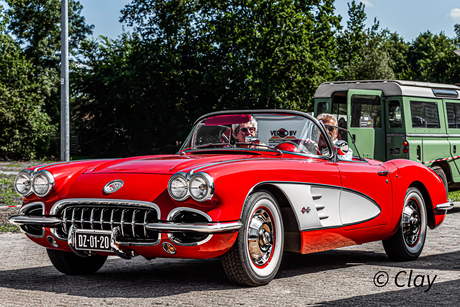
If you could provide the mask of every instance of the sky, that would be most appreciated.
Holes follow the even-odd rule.
[[[397,32],[405,41],[410,42],[414,40],[419,34],[429,30],[433,33],[438,34],[442,31],[449,37],[455,37],[454,25],[460,22],[460,1],[455,0],[364,0],[365,10],[367,17],[366,25],[371,26],[375,17],[377,17],[381,28],[387,28],[392,32]],[[86,19],[86,23],[95,25],[94,34],[95,37],[102,35],[112,38],[116,38],[122,31],[122,25],[119,21],[120,15],[120,10],[132,0],[80,0],[84,8],[82,12]],[[335,0],[336,13],[343,17],[342,24],[344,27],[348,18],[348,0]]]

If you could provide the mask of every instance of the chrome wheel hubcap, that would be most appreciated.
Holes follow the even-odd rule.
[[[269,213],[264,209],[260,208],[261,209],[256,210],[252,216],[249,224],[248,235],[248,247],[250,256],[253,263],[258,266],[262,266],[266,264],[269,260],[273,250],[274,245],[274,225],[271,217]]]
[[[418,204],[415,199],[410,199],[405,205],[403,212],[402,224],[403,228],[403,236],[405,241],[408,246],[414,246],[417,242],[419,238],[420,234],[421,219],[420,210]]]

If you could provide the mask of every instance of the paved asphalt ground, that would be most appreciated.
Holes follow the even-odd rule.
[[[66,276],[56,271],[47,258],[45,249],[32,243],[21,234],[0,233],[0,306],[194,306],[304,306],[308,305],[325,306],[454,306],[460,303],[460,207],[455,207],[448,215],[443,225],[429,232],[423,253],[416,262],[392,262],[386,256],[380,242],[372,243],[309,255],[286,254],[277,277],[267,286],[255,288],[241,287],[228,282],[218,259],[204,260],[179,260],[157,259],[148,261],[140,256],[128,261],[111,256],[99,273],[88,276]]]

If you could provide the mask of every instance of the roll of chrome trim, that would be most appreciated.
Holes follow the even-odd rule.
[[[445,202],[447,203],[439,204],[436,206],[436,210],[449,210],[453,208],[454,206],[455,205],[451,202]]]
[[[151,223],[146,225],[146,228],[163,232],[189,232],[212,233],[217,233],[237,230],[242,227],[242,223],[238,221],[234,222],[212,223],[205,224],[187,223],[174,223],[170,222],[160,223]]]

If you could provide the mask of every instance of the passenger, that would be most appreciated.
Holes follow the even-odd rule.
[[[339,141],[337,137],[338,135],[338,131],[337,127],[338,123],[336,117],[333,115],[324,113],[317,116],[317,119],[322,122],[325,126],[332,142],[334,146]],[[353,151],[349,148],[347,152],[343,155],[339,155],[340,160],[341,159],[348,160],[352,160],[353,156]]]

